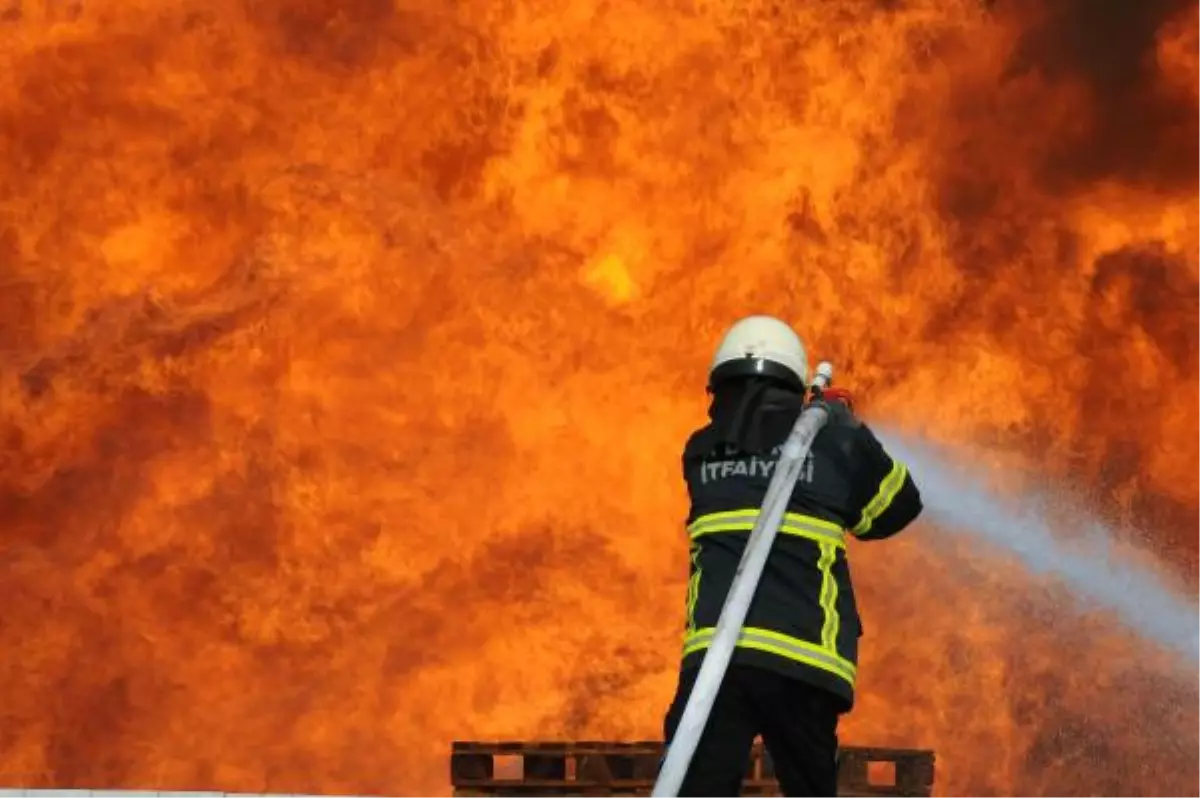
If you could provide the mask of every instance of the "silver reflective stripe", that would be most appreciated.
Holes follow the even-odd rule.
[[[748,630],[740,636],[739,641],[755,642],[765,645],[786,650],[794,655],[799,659],[809,659],[822,662],[844,674],[852,682],[855,674],[847,668],[847,664],[840,658],[828,652],[813,648],[796,646],[772,636],[760,635]]]
[[[721,514],[717,516],[703,516],[689,526],[689,530],[693,535],[702,534],[707,531],[729,527],[734,525],[747,524],[752,527],[759,515],[759,511],[748,511],[743,513]]]
[[[689,536],[693,538],[706,534],[725,531],[750,531],[759,516],[759,511],[743,512],[702,516],[688,527]],[[816,523],[806,521],[792,514],[787,514],[784,518],[779,530],[783,534],[791,534],[830,542],[844,547],[845,537],[844,532]]]
[[[861,535],[869,532],[875,520],[889,507],[906,480],[908,473],[907,467],[899,461],[894,461],[892,469],[882,481],[876,494],[863,511],[859,522],[853,530],[854,535]]]
[[[835,530],[815,524],[807,523],[803,521],[786,518],[780,528],[780,532],[787,534],[796,534],[804,536],[812,536],[839,545],[844,545],[844,532],[840,530]]]
[[[743,630],[738,639],[738,643],[751,643],[783,651],[789,658],[821,664],[841,676],[853,685],[856,678],[856,668],[854,664],[842,658],[835,653],[815,646],[802,646],[793,644],[777,636],[758,633],[754,630]],[[686,639],[684,648],[685,656],[708,647],[715,632],[713,628],[698,630]]]

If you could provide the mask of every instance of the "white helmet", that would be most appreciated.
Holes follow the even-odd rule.
[[[780,379],[803,391],[809,383],[808,359],[803,342],[790,326],[777,318],[761,315],[754,315],[739,320],[726,332],[717,348],[709,373],[709,388],[728,378],[761,375]]]

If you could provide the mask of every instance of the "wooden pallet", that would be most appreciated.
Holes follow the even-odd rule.
[[[648,795],[652,789],[663,750],[662,742],[453,742],[450,767],[454,796],[571,796]],[[839,796],[932,796],[934,752],[920,749],[841,748],[839,771]],[[770,757],[759,743],[755,745],[743,789],[743,796],[772,796],[780,794]]]

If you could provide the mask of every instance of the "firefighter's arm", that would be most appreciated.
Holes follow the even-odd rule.
[[[889,454],[868,427],[859,426],[859,456],[864,459],[863,484],[856,489],[860,511],[858,520],[851,531],[858,539],[866,541],[886,539],[902,531],[918,517],[923,508],[920,492],[905,464]]]

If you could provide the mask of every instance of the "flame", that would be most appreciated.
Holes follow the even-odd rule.
[[[674,683],[686,566],[678,450],[703,415],[703,373],[718,331],[743,312],[773,312],[795,322],[820,356],[834,360],[872,418],[987,449],[1016,468],[1084,486],[1098,511],[1151,531],[1145,541],[1194,590],[1197,558],[1197,13],[1189,4],[941,0],[881,2],[430,0],[3,0],[0,4],[0,548],[4,595],[0,617],[0,781],[8,785],[444,794],[451,738],[654,738]],[[850,742],[935,747],[939,793],[1195,792],[1196,701],[1159,670],[1136,637],[1068,609],[1054,584],[913,537],[853,552],[866,627],[861,701],[841,735]]]

